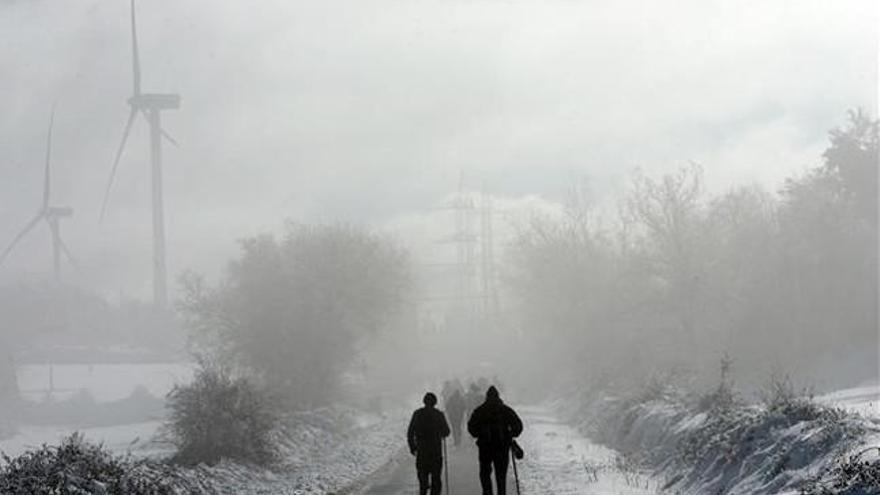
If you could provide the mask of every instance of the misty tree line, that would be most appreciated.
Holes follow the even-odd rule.
[[[702,169],[694,165],[660,177],[636,176],[615,220],[605,224],[589,206],[573,200],[563,218],[534,216],[522,225],[505,261],[506,286],[513,296],[497,348],[504,354],[515,353],[518,366],[562,375],[624,375],[637,379],[657,370],[687,365],[695,369],[712,369],[723,353],[729,353],[742,373],[765,374],[775,367],[801,376],[822,376],[843,383],[875,373],[877,362],[877,188],[878,123],[855,111],[845,127],[832,131],[822,165],[789,179],[775,192],[745,185],[714,196],[705,192]],[[370,343],[404,341],[398,331],[416,332],[412,310],[414,269],[407,251],[387,236],[357,226],[288,224],[281,236],[261,235],[242,241],[240,252],[216,284],[191,273],[183,276],[180,311],[197,354],[274,391],[295,407],[315,407],[331,401]],[[0,299],[7,316],[20,313],[15,329],[39,327],[41,311],[58,306],[31,299],[21,287],[9,287]],[[14,370],[8,353],[0,363],[0,392],[11,393]],[[15,334],[7,324],[6,342],[34,337]],[[96,303],[69,307],[102,306]]]
[[[685,365],[695,369],[709,369],[725,352],[732,356],[744,376],[781,371],[799,376],[822,377],[822,386],[875,376],[877,363],[877,209],[878,123],[861,112],[852,112],[847,126],[832,131],[822,165],[785,181],[776,195],[757,186],[741,186],[711,197],[704,189],[702,168],[694,164],[658,178],[636,175],[613,228],[605,227],[590,208],[573,201],[564,218],[535,217],[520,229],[513,250],[510,277],[527,346],[562,370],[632,377]]]
[[[522,355],[524,368],[531,363],[562,374],[623,375],[637,380],[652,372],[684,366],[698,370],[712,370],[725,352],[734,359],[741,374],[754,382],[778,369],[803,377],[823,377],[822,386],[872,376],[877,364],[877,187],[878,123],[855,111],[845,127],[832,131],[822,165],[787,180],[776,193],[755,186],[738,186],[715,196],[705,192],[702,169],[694,164],[658,178],[637,174],[612,226],[606,226],[589,206],[573,201],[562,218],[534,216],[520,229],[506,261],[506,281],[516,301],[502,337]],[[194,275],[185,277],[182,310],[199,348],[223,362],[232,364],[301,407],[319,405],[333,398],[346,372],[351,371],[362,348],[387,327],[398,327],[413,288],[412,264],[405,250],[386,236],[357,227],[288,224],[283,237],[261,236],[243,241],[240,256],[231,263],[223,280],[213,287]]]

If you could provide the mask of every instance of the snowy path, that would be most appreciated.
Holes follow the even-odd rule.
[[[525,424],[525,430],[520,442],[526,452],[526,458],[518,464],[522,493],[539,495],[627,494],[656,494],[656,485],[648,479],[635,473],[614,468],[615,452],[595,444],[583,437],[572,428],[559,422],[548,409],[537,407],[521,408],[520,412]],[[449,455],[450,495],[481,495],[477,470],[477,452],[470,442],[467,446],[451,450]],[[398,458],[398,463],[385,477],[375,481],[363,494],[368,495],[397,495],[418,493],[413,458],[407,454]],[[516,494],[511,466],[508,482],[508,494]]]
[[[449,458],[448,456],[450,495],[480,495],[477,465],[477,451],[474,445],[464,445],[466,440],[462,439],[462,445],[456,449],[449,443]],[[418,493],[414,457],[404,450],[398,458],[394,467],[383,476],[370,483],[366,490],[360,493],[364,495],[410,495]],[[515,493],[511,491],[507,493]]]
[[[523,493],[547,495],[602,494],[652,494],[658,491],[654,481],[624,466],[618,467],[615,461],[619,457],[615,451],[596,444],[580,435],[575,429],[558,421],[551,412],[543,408],[526,408],[522,412],[526,428],[521,442],[527,453],[519,468]]]

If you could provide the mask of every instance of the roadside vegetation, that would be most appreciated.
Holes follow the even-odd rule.
[[[388,455],[394,444],[383,443],[384,431],[373,432],[377,439],[360,449],[346,448],[349,458],[334,459],[334,446],[343,445],[347,433],[356,429],[346,408],[325,409],[337,399],[343,375],[358,365],[357,358],[365,342],[375,336],[393,330],[410,286],[410,267],[407,252],[382,235],[346,225],[303,225],[289,223],[280,239],[266,234],[242,241],[240,256],[231,261],[226,276],[213,286],[194,273],[183,277],[184,296],[179,306],[200,365],[192,382],[176,386],[166,397],[167,414],[162,436],[172,450],[164,459],[141,460],[114,455],[100,445],[91,444],[77,433],[55,446],[42,446],[14,458],[4,457],[0,469],[0,493],[48,493],[131,494],[211,493],[216,483],[260,486],[273,480],[261,480],[258,474],[279,467],[308,493],[326,484],[340,487]],[[301,459],[305,453],[341,472],[323,474],[322,480],[310,480],[314,470],[297,473],[290,459]],[[340,468],[332,463],[355,462],[359,465]]]
[[[100,445],[88,442],[79,434],[75,433],[61,441],[59,446],[42,446],[14,458],[3,456],[4,465],[0,470],[0,493],[41,495],[64,494],[119,495],[173,495],[183,493],[208,493],[200,483],[178,476],[175,467],[161,462],[114,455]]]
[[[847,493],[880,493],[875,460],[859,459],[870,437],[880,432],[880,426],[874,420],[815,402],[808,390],[798,390],[785,375],[772,375],[751,401],[746,399],[722,374],[720,383],[702,394],[690,389],[686,378],[679,374],[667,374],[621,397],[601,387],[585,392],[567,414],[587,435],[620,452],[635,470],[655,476],[664,490],[682,493],[743,493],[768,494],[799,490],[806,494]],[[730,370],[731,362],[723,359],[722,370]],[[835,491],[834,486],[850,488],[855,491]]]
[[[176,451],[172,461],[188,465],[201,463],[214,464],[223,459],[259,465],[268,465],[277,460],[278,448],[276,436],[280,425],[280,412],[277,404],[268,392],[260,388],[244,377],[235,376],[215,363],[203,361],[192,383],[176,386],[169,394],[167,400],[168,416],[166,429]]]
[[[539,390],[547,373],[569,380],[606,375],[630,385],[648,380],[654,370],[712,370],[723,351],[739,363],[734,377],[741,383],[756,384],[773,369],[784,369],[798,379],[820,384],[823,390],[853,385],[851,380],[877,376],[877,220],[878,122],[855,110],[844,125],[830,132],[828,147],[814,166],[784,181],[775,192],[751,185],[716,191],[706,186],[714,164],[688,164],[674,173],[657,176],[636,172],[616,211],[596,202],[589,188],[575,187],[564,211],[536,213],[518,224],[518,233],[511,247],[511,263],[507,276],[518,313],[521,354],[534,356],[535,370],[521,362],[523,381],[536,376]],[[694,374],[694,388],[705,389],[714,379],[714,373]]]

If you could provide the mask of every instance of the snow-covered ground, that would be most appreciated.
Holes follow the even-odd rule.
[[[523,419],[525,430],[519,441],[527,456],[517,464],[522,493],[540,495],[567,495],[610,494],[633,495],[655,493],[656,483],[639,473],[619,468],[615,461],[618,457],[614,451],[595,444],[571,427],[560,422],[550,407],[525,407],[513,405]],[[450,493],[457,495],[477,495],[481,493],[478,471],[478,452],[471,439],[466,437],[460,447],[449,445],[447,462]],[[416,474],[411,456],[404,452],[398,459],[393,468],[383,475],[372,480],[363,495],[407,495],[417,492]],[[508,493],[515,493],[513,466],[508,471]],[[402,441],[402,428],[391,431]]]
[[[614,451],[597,444],[584,437],[574,428],[560,422],[548,408],[532,407],[520,411],[526,423],[521,442],[527,456],[520,462],[519,469],[522,486],[524,493],[551,495],[618,494],[652,494],[657,492],[657,482],[632,468]]]
[[[282,439],[283,444],[281,465],[272,470],[239,465],[226,462],[214,467],[200,467],[187,471],[188,475],[208,482],[222,493],[249,494],[325,494],[349,487],[389,462],[403,444],[401,429],[404,418],[394,415],[378,416],[343,407],[295,414]],[[188,382],[193,377],[193,366],[183,363],[156,364],[135,363],[131,364],[95,364],[25,365],[18,368],[18,383],[25,399],[35,403],[46,399],[50,392],[53,401],[63,401],[78,393],[86,392],[98,403],[108,403],[127,398],[138,388],[146,389],[153,396],[163,398],[175,384]],[[15,435],[0,441],[0,450],[11,457],[44,444],[55,445],[75,431],[81,432],[87,440],[103,444],[110,450],[118,454],[130,453],[137,457],[167,454],[170,448],[155,439],[162,426],[161,417],[137,423],[91,428],[78,428],[66,425],[39,426],[28,425],[25,417],[24,424],[18,424]]]
[[[876,384],[867,384],[852,388],[837,391],[818,397],[817,400],[821,403],[837,407],[869,417],[880,419],[880,385]]]
[[[403,446],[403,414],[383,416],[364,414],[354,410],[335,409],[304,414],[301,422],[291,430],[284,449],[284,461],[279,469],[269,471],[227,463],[211,468],[199,468],[192,473],[217,481],[215,486],[223,486],[222,493],[314,495],[337,492],[353,485],[389,463]],[[551,406],[536,406],[520,409],[527,426],[520,442],[528,455],[518,466],[523,492],[545,495],[604,494],[656,494],[662,482],[639,471],[612,450],[592,442],[576,429],[560,421]],[[126,397],[136,386],[144,386],[154,395],[162,396],[176,383],[188,379],[192,369],[184,365],[97,365],[91,368],[83,365],[66,365],[55,369],[55,387],[86,389],[98,400],[105,401]],[[109,427],[80,429],[87,439],[102,443],[117,454],[130,452],[136,456],[156,455],[167,452],[164,446],[152,441],[162,422],[150,421]],[[880,418],[880,386],[866,385],[817,397],[818,401],[856,412],[868,417]],[[44,443],[55,444],[73,430],[64,426],[41,427],[24,425],[18,428],[18,434],[0,442],[0,450],[9,455],[15,455]],[[46,368],[33,367],[20,375],[21,384],[36,390],[45,378]],[[333,431],[332,424],[348,423],[346,430]]]
[[[403,414],[380,416],[342,409],[331,409],[300,414],[296,425],[288,434],[282,453],[284,459],[281,465],[272,470],[262,469],[224,462],[210,468],[196,468],[188,474],[199,479],[210,478],[212,486],[220,493],[242,495],[323,495],[337,493],[354,493],[360,482],[392,461],[404,445],[402,425],[405,419]],[[327,427],[348,422],[351,428],[336,430]]]
[[[634,453],[656,475],[654,490],[658,486],[687,493],[779,493],[785,490],[796,490],[845,456],[880,444],[880,415],[877,410],[878,386],[866,385],[817,397],[815,402],[857,414],[841,414],[831,409],[815,408],[808,403],[795,400],[769,409],[758,404],[721,410],[722,414],[712,414],[695,406],[674,389],[650,398],[623,398],[582,394],[578,399],[561,401],[556,408],[564,417],[578,425],[578,429],[621,451]],[[631,482],[627,473],[623,481],[630,486],[646,486]],[[614,493],[614,488],[599,488],[597,493]],[[563,464],[563,470],[574,471],[576,466]],[[562,460],[573,463],[573,459],[562,456]],[[566,493],[589,493],[573,490]]]
[[[130,364],[99,364],[23,365],[17,369],[18,383],[24,399],[33,402],[39,402],[48,396],[51,383],[53,400],[62,401],[84,391],[100,404],[124,399],[141,387],[155,397],[162,399],[175,384],[189,382],[193,375],[193,366],[186,363],[135,363]],[[115,453],[131,452],[136,455],[151,455],[163,452],[153,440],[161,424],[160,418],[155,418],[137,423],[89,428],[79,428],[67,425],[27,425],[27,418],[23,418],[23,424],[16,426],[16,433],[10,438],[0,439],[0,451],[12,456],[43,444],[56,444],[64,437],[76,431],[83,433],[86,439],[103,444]]]
[[[350,487],[388,463],[403,445],[401,425],[405,418],[399,415],[379,416],[344,408],[335,408],[326,410],[297,413],[282,438],[281,463],[272,470],[225,462],[213,467],[201,466],[183,471],[182,477],[201,480],[201,486],[212,486],[214,493],[315,495],[331,493]],[[87,440],[102,443],[110,450],[118,454],[130,453],[137,457],[170,454],[169,446],[154,441],[154,436],[161,426],[161,422],[155,421],[113,427],[80,429]],[[57,445],[61,438],[72,433],[73,429],[64,427],[25,427],[19,427],[19,434],[0,442],[0,451],[13,456],[43,444]]]
[[[161,425],[160,421],[152,421],[139,423],[106,427],[78,429],[84,436],[86,440],[102,444],[115,453],[122,454],[130,452],[135,455],[143,456],[159,454],[167,451],[160,447],[152,440]],[[61,439],[73,433],[75,429],[64,426],[20,426],[16,435],[4,440],[0,440],[0,451],[10,456],[16,456],[27,450],[39,447],[43,444],[52,445],[58,445]]]
[[[550,407],[532,407],[522,410],[527,425],[521,442],[528,454],[519,467],[524,492],[550,495],[585,494],[639,494],[658,493],[663,482],[637,470],[615,451],[597,444],[581,435],[576,429],[559,421]],[[818,402],[861,414],[866,417],[880,419],[880,387],[876,383],[833,392],[816,398]]]
[[[17,371],[19,387],[24,398],[35,401],[43,399],[52,388],[55,400],[62,400],[77,392],[85,390],[98,402],[107,402],[128,397],[137,387],[143,387],[155,397],[164,397],[176,383],[187,383],[192,379],[194,367],[187,363],[136,363],[132,364],[93,364],[23,365],[18,367]]]

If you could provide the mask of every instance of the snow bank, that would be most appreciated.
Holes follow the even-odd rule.
[[[651,468],[661,481],[662,489],[674,492],[695,493],[766,494],[796,490],[828,469],[838,460],[861,448],[880,431],[880,425],[869,418],[802,399],[771,407],[736,405],[724,408],[700,410],[691,402],[673,394],[625,399],[584,395],[574,402],[562,405],[564,411],[586,434]]]
[[[149,458],[153,460],[136,463],[137,478],[159,480],[167,490],[160,493],[252,494],[283,494],[312,495],[343,492],[354,489],[358,483],[390,462],[402,447],[403,434],[400,425],[405,423],[402,414],[375,415],[344,407],[335,407],[291,414],[284,420],[284,427],[277,432],[282,457],[277,465],[267,468],[225,461],[213,466],[201,465],[190,468],[172,466],[159,461],[171,453],[168,446],[153,437],[159,426],[158,422],[86,430],[84,437],[88,440],[102,443],[109,452],[131,455],[135,460]],[[62,427],[42,428],[26,427],[20,434],[0,444],[0,448],[13,458],[44,444],[57,444],[60,438],[71,433],[71,429]]]
[[[211,493],[317,495],[350,490],[362,480],[390,462],[402,447],[402,433],[399,426],[406,423],[401,415],[373,416],[356,410],[341,408],[329,408],[290,415],[286,422],[286,427],[278,433],[283,459],[279,465],[269,469],[223,461],[215,466],[201,466],[181,471],[183,477],[202,486],[209,485]]]
[[[833,407],[837,407],[866,416],[880,419],[880,385],[876,384],[869,384],[837,391],[816,398],[819,403],[828,405]]]

